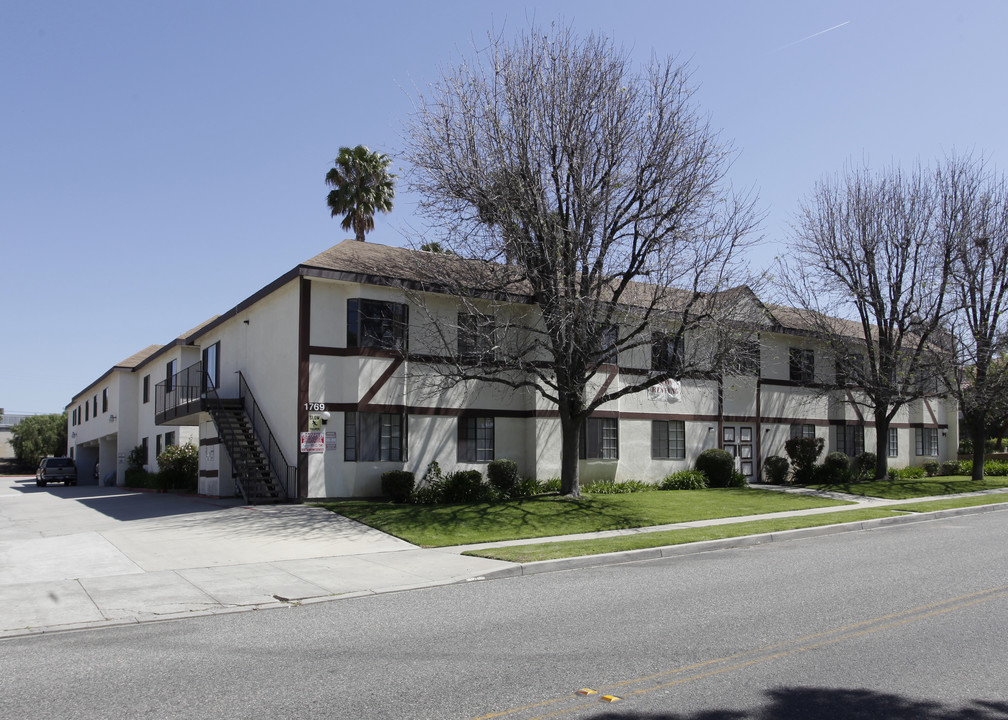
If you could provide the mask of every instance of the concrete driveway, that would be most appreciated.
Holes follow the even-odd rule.
[[[0,477],[0,633],[0,637],[107,623],[121,623],[302,602],[458,581],[508,564],[422,549],[408,543],[322,509],[301,505],[247,506],[236,500],[129,491],[91,486],[37,488],[32,477]]]

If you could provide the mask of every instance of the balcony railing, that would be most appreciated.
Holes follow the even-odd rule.
[[[192,415],[203,409],[201,399],[206,387],[202,369],[202,362],[197,362],[159,383],[155,387],[155,423],[161,425],[181,417]]]

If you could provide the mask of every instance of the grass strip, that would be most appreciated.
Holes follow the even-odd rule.
[[[901,504],[892,508],[914,512],[930,512],[940,510],[1003,503],[1008,502],[1008,494],[996,494],[944,499],[917,503]]]
[[[434,547],[552,536],[679,523],[697,520],[744,516],[810,508],[849,505],[842,501],[746,488],[690,491],[658,491],[611,495],[586,494],[580,500],[554,496],[541,496],[504,502],[429,506],[370,501],[341,501],[318,504],[325,508],[418,545]]]
[[[814,485],[809,487],[821,490],[835,491],[871,497],[890,499],[904,499],[971,492],[1008,487],[1008,477],[987,477],[981,482],[976,482],[967,476],[948,476],[946,477],[871,481],[833,485]]]
[[[876,508],[841,511],[832,513],[752,521],[740,523],[641,533],[630,535],[586,540],[564,541],[485,549],[468,551],[462,554],[520,563],[591,555],[674,545],[773,532],[882,518],[902,514],[903,506],[897,508]]]

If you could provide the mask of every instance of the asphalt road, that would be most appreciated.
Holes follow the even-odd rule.
[[[411,591],[286,609],[0,640],[0,718],[204,717],[277,718],[636,718],[655,720],[821,719],[986,720],[1008,716],[1008,557],[1005,513],[993,513],[654,561]],[[580,688],[598,691],[593,695],[576,695]]]

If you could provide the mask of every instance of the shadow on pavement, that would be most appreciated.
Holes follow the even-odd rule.
[[[975,700],[961,707],[933,701],[912,699],[904,696],[861,689],[806,688],[785,688],[768,690],[766,705],[751,711],[709,710],[694,714],[664,713],[638,713],[613,711],[594,716],[601,719],[674,720],[824,720],[876,720],[881,717],[890,720],[1005,720],[1008,716],[1008,702]]]

